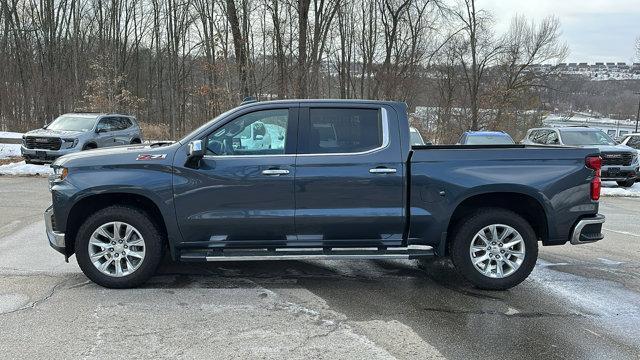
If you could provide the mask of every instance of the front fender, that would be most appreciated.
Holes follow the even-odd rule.
[[[126,203],[126,195],[143,197],[155,205],[161,215],[167,234],[170,247],[173,253],[173,244],[183,241],[177,225],[173,197],[172,179],[173,175],[171,166],[160,164],[131,164],[119,166],[95,166],[83,168],[71,168],[68,177],[62,182],[53,185],[51,189],[56,223],[59,231],[63,232],[67,231],[69,216],[75,206],[83,202],[90,201],[92,197],[108,202],[110,195],[118,196],[118,203]]]

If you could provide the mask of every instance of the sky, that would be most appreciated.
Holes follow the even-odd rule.
[[[640,0],[487,0],[476,0],[476,7],[492,11],[497,33],[502,33],[506,31],[512,18],[516,15],[523,15],[538,20],[550,15],[554,15],[560,19],[563,39],[571,49],[566,62],[632,62],[634,58],[634,47],[635,41],[640,35]]]

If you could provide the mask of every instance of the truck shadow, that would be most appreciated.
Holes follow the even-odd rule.
[[[458,275],[450,261],[446,259],[435,259],[419,267],[417,262],[404,260],[321,261],[231,261],[207,263],[178,263],[166,258],[161,265],[156,276],[151,279],[144,287],[151,288],[243,288],[264,287],[273,289],[284,288],[304,287],[312,283],[314,287],[322,287],[324,283],[328,287],[351,286],[356,283],[385,287],[389,282],[409,282],[414,289],[432,292],[446,290],[482,299],[496,299],[495,293],[476,289]]]

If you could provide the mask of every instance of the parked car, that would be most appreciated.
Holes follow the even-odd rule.
[[[515,144],[515,142],[508,133],[500,131],[467,131],[463,133],[458,142],[458,144],[463,145],[506,145]]]
[[[425,145],[425,143],[420,133],[416,128],[412,127],[409,128],[410,143],[412,146],[415,145]]]
[[[60,116],[49,124],[40,129],[30,131],[23,135],[21,150],[22,155],[27,163],[51,163],[60,156],[79,151],[114,146],[141,143],[142,138],[140,128],[134,116],[115,114],[76,113],[68,113]]]
[[[105,287],[120,288],[141,285],[154,273],[166,248],[173,259],[183,261],[296,260],[323,259],[416,259],[421,263],[434,256],[450,256],[457,270],[476,287],[487,289],[509,289],[527,278],[536,263],[539,245],[582,244],[601,240],[604,217],[598,214],[600,187],[600,156],[596,148],[544,148],[519,145],[455,146],[411,146],[406,104],[393,102],[349,100],[290,100],[249,103],[224,113],[174,144],[152,144],[90,151],[62,156],[51,165],[55,172],[50,181],[53,203],[44,213],[49,244],[68,258],[75,253],[80,268],[91,280]],[[250,128],[257,122],[285,129],[280,142],[272,133],[270,145],[249,140]]]
[[[620,141],[621,144],[624,145],[628,146],[634,149],[640,154],[640,133],[632,133],[634,134],[629,134],[622,137]]]
[[[624,187],[631,187],[635,182],[640,167],[637,152],[629,146],[618,144],[608,135],[600,129],[585,127],[562,127],[556,128],[551,127],[547,128],[537,128],[528,130],[527,134],[522,142],[523,144],[538,145],[568,146],[573,147],[598,148],[601,152],[602,162],[602,180],[609,181],[616,181],[619,186]]]

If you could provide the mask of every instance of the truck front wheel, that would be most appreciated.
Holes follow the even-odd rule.
[[[497,208],[483,208],[475,212],[467,219],[461,220],[453,237],[453,241],[451,245],[451,254],[452,260],[458,272],[476,287],[489,290],[504,290],[514,287],[528,277],[536,263],[538,252],[537,236],[528,222],[516,213],[508,210]]]
[[[110,288],[130,288],[140,285],[149,279],[155,272],[162,257],[163,236],[146,213],[134,207],[122,206],[111,206],[100,210],[88,217],[78,230],[75,243],[75,251],[78,263],[81,269],[87,277],[99,285]]]

